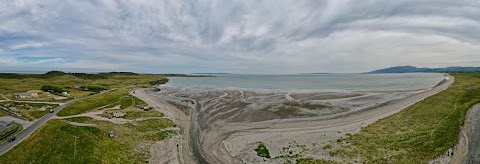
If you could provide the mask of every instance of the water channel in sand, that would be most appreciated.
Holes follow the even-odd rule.
[[[154,105],[162,106],[163,112],[184,121],[177,123],[182,130],[183,146],[183,161],[194,161],[198,163],[237,163],[286,162],[287,159],[280,158],[273,160],[267,161],[257,156],[253,150],[259,141],[264,142],[270,150],[271,156],[278,156],[285,155],[284,148],[289,147],[289,153],[302,153],[304,157],[323,158],[330,158],[327,152],[321,150],[327,141],[335,140],[340,137],[358,132],[361,128],[379,119],[397,112],[406,107],[446,88],[453,82],[453,77],[447,77],[442,74],[406,74],[384,75],[360,75],[356,74],[351,76],[343,75],[334,75],[333,77],[308,75],[290,75],[278,77],[267,77],[255,75],[253,82],[248,80],[251,76],[242,75],[239,81],[224,81],[235,79],[231,75],[219,77],[172,78],[167,85],[158,86],[159,90],[153,91],[142,90],[137,92],[155,100]],[[333,84],[329,88],[319,81],[327,82]],[[306,81],[298,82],[299,79],[303,80],[310,79]],[[275,80],[269,82],[265,79]],[[269,83],[270,88],[265,87]]]

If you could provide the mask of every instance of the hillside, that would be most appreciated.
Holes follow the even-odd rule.
[[[445,72],[451,72],[449,73],[456,72],[473,72],[480,71],[480,67],[456,67],[436,68],[420,68],[412,66],[395,66],[397,67],[392,67],[388,68],[380,69],[373,71],[367,73],[404,73],[423,72],[440,72],[438,73]]]

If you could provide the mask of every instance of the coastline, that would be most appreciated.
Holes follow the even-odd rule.
[[[298,142],[307,143],[319,143],[316,149],[323,143],[358,132],[361,128],[378,120],[398,112],[411,105],[445,89],[453,83],[453,77],[449,76],[448,81],[439,83],[436,87],[371,109],[359,111],[342,116],[327,119],[318,117],[295,119],[277,119],[246,124],[239,122],[230,122],[228,118],[234,116],[239,116],[238,111],[221,109],[215,109],[215,104],[230,104],[241,103],[246,93],[241,91],[228,91],[208,92],[196,95],[192,93],[186,97],[175,97],[175,91],[162,94],[150,92],[145,89],[137,90],[134,95],[145,101],[150,105],[159,107],[168,116],[175,120],[181,129],[179,142],[182,161],[189,162],[198,161],[191,157],[196,153],[198,158],[199,154],[206,162],[215,163],[261,162],[263,160],[258,158],[251,149],[259,141],[266,141],[266,145],[271,149],[281,149],[282,144],[292,142],[291,138],[295,138]],[[180,102],[177,100],[193,100],[195,105],[190,105],[190,112],[186,113],[168,102]],[[321,158],[330,158],[321,151],[306,154],[306,157]],[[195,153],[191,153],[192,146],[196,147],[194,149]],[[280,155],[277,153],[272,151],[272,155]],[[197,140],[192,140],[192,138],[197,138]],[[208,116],[209,113],[214,116]],[[193,124],[195,121],[198,125]],[[196,131],[195,135],[192,131]]]

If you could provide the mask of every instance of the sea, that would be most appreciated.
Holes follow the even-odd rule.
[[[306,74],[284,75],[265,75],[243,74],[208,74],[214,77],[169,77],[169,82],[163,86],[191,89],[197,89],[201,90],[208,89],[232,89],[245,90],[288,91],[308,91],[331,92],[354,91],[391,91],[414,90],[421,90],[428,89],[433,87],[447,77],[443,74],[439,73],[393,73],[389,74]]]

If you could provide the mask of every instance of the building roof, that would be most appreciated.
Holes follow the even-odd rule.
[[[27,96],[32,96],[32,94],[27,92],[22,92],[17,94],[19,95],[17,96],[24,96],[29,97]]]

